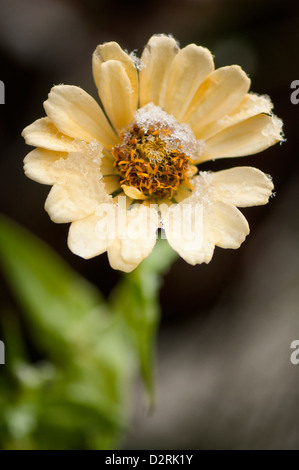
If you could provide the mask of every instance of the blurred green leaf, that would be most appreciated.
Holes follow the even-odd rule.
[[[27,351],[22,333],[20,324],[17,318],[15,311],[11,308],[6,308],[1,311],[0,318],[0,325],[2,328],[4,333],[4,337],[11,338],[5,349],[5,361],[13,366],[20,362],[28,359]]]
[[[0,261],[11,288],[30,322],[30,332],[47,359],[34,365],[28,363],[21,339],[18,325],[13,315],[4,321],[5,344],[10,352],[16,347],[17,355],[9,354],[5,370],[7,374],[0,379],[0,428],[3,448],[72,449],[80,448],[91,449],[114,448],[129,419],[129,407],[130,391],[135,364],[131,347],[120,319],[110,312],[99,291],[72,270],[46,245],[22,228],[2,216],[0,222]]]
[[[13,290],[22,307],[26,309],[28,316],[38,328],[37,340],[55,355],[58,348],[62,348],[68,346],[68,336],[72,334],[70,330],[77,323],[82,322],[96,307],[98,316],[103,312],[99,310],[100,305],[105,310],[101,294],[96,288],[79,276],[63,262],[57,254],[34,236],[8,219],[0,216],[0,260],[3,268]],[[40,336],[44,331],[45,335]]]
[[[30,365],[20,326],[13,315],[5,315],[2,319],[9,362],[6,374],[0,377],[0,430],[3,448],[18,449],[114,449],[129,420],[132,378],[137,358],[149,394],[152,400],[154,392],[153,370],[153,357],[156,331],[159,319],[159,289],[162,275],[176,257],[165,240],[159,240],[151,256],[129,275],[125,275],[113,293],[109,306],[103,299],[100,292],[66,265],[53,250],[25,230],[6,218],[0,216],[0,262],[7,279],[29,321],[30,329],[34,342],[44,352],[45,360]]]
[[[149,395],[151,405],[154,400],[154,378],[153,365],[156,333],[160,316],[159,292],[162,278],[161,277],[169,268],[173,262],[178,256],[170,247],[166,240],[159,239],[151,255],[141,263],[139,267],[129,274],[125,275],[112,294],[111,301],[113,308],[124,321],[128,328],[134,348],[139,358],[141,373]]]

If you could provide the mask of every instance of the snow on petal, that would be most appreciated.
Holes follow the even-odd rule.
[[[37,120],[23,130],[22,135],[28,145],[39,147],[50,150],[62,152],[69,152],[79,150],[80,143],[77,139],[71,138],[65,135],[58,131],[58,130],[50,120],[50,119],[46,117]]]
[[[201,129],[214,121],[220,119],[235,109],[242,101],[249,89],[250,85],[250,80],[243,70],[238,65],[234,65],[220,68],[212,72],[201,84],[196,92],[182,121],[189,123],[196,137],[200,136]]]
[[[258,95],[251,92],[245,95],[239,106],[230,113],[200,129],[197,134],[197,138],[207,140],[226,128],[236,124],[249,118],[263,113],[267,114],[271,114],[272,112],[273,105],[270,99],[267,95]]]
[[[67,153],[60,152],[56,152],[44,149],[36,148],[29,153],[24,159],[24,171],[27,177],[39,183],[43,184],[52,185],[57,181],[55,167],[55,163],[61,159],[65,160],[67,157]]]
[[[58,160],[53,165],[56,177],[56,182],[49,194],[45,204],[45,208],[54,222],[60,223],[69,222],[83,218],[94,213],[96,208],[100,203],[110,201],[111,197],[107,193],[100,170],[100,161],[101,155],[91,153],[90,154],[74,153],[70,153],[65,160]]]
[[[200,158],[200,162],[220,158],[226,158],[251,155],[262,151],[278,142],[283,140],[282,131],[282,121],[275,116],[263,114],[259,114],[225,129],[206,141],[203,153]]]

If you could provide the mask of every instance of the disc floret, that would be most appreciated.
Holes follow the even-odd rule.
[[[181,150],[180,145],[173,149],[170,143],[171,130],[166,128],[161,128],[149,127],[147,130],[135,123],[131,128],[125,130],[121,135],[121,143],[115,146],[112,151],[113,155],[115,159],[114,164],[120,175],[120,184],[136,188],[146,197],[161,198],[166,198],[171,199],[183,181],[191,187],[187,177],[190,175],[190,166],[192,159]]]

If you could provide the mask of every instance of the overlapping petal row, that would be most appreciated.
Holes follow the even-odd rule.
[[[173,205],[168,201],[134,201],[139,190],[129,189],[126,196],[128,209],[125,222],[111,225],[106,237],[99,234],[100,221],[107,216],[101,209],[104,205],[117,205],[120,189],[111,150],[120,140],[120,131],[133,123],[136,110],[152,103],[165,111],[179,122],[188,124],[197,140],[201,142],[200,151],[193,158],[194,164],[218,158],[243,156],[260,152],[282,139],[282,122],[272,114],[272,104],[268,96],[260,96],[249,92],[250,80],[239,66],[233,65],[215,70],[212,55],[207,49],[191,44],[181,49],[173,38],[162,35],[151,37],[143,52],[140,61],[123,51],[117,43],[111,42],[98,46],[93,55],[93,75],[104,111],[94,99],[79,87],[64,85],[54,86],[44,104],[47,117],[38,120],[24,129],[23,134],[27,144],[37,147],[25,157],[24,166],[26,175],[40,183],[53,185],[46,202],[45,207],[53,221],[60,223],[71,222],[68,243],[73,252],[87,259],[107,251],[111,267],[131,272],[151,251],[155,243],[155,231],[162,224],[170,244],[186,261],[192,264],[210,261],[215,247],[238,248],[249,232],[247,221],[237,208],[267,203],[273,188],[270,178],[255,168],[239,167],[214,173],[201,172],[190,179],[193,190],[178,190],[176,201],[178,208],[187,204],[191,212],[201,206],[201,239],[192,242],[183,236],[175,237],[170,212]],[[121,233],[129,224],[144,225],[150,220],[147,237],[121,238]],[[184,225],[184,210],[180,216]]]

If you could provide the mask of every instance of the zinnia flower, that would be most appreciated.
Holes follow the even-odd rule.
[[[181,49],[173,38],[161,34],[151,37],[142,54],[141,59],[127,53],[114,41],[97,46],[93,56],[93,75],[104,111],[92,97],[79,87],[64,85],[53,86],[44,105],[47,116],[24,128],[23,135],[27,144],[37,147],[25,157],[24,166],[26,175],[39,183],[53,185],[44,206],[52,221],[59,223],[71,223],[68,240],[70,251],[84,258],[90,258],[107,251],[111,267],[128,272],[134,269],[152,250],[155,244],[157,228],[162,227],[171,246],[190,264],[207,263],[211,260],[215,246],[226,248],[238,248],[249,232],[248,222],[237,208],[266,204],[272,192],[273,184],[269,177],[257,169],[249,167],[238,167],[216,172],[198,171],[197,165],[210,160],[255,154],[282,140],[282,121],[272,114],[270,97],[249,93],[250,79],[238,65],[232,65],[215,70],[212,55],[206,48],[191,44]],[[192,238],[190,233],[195,231],[196,236]]]

